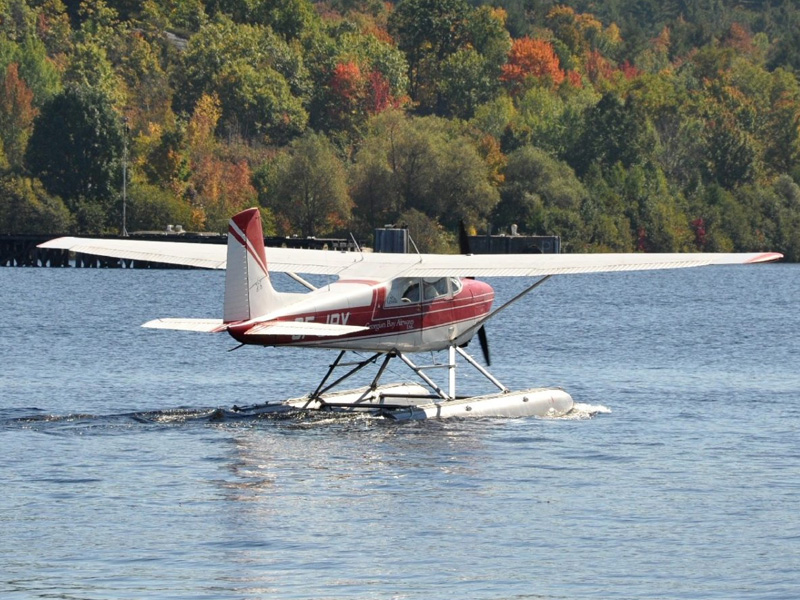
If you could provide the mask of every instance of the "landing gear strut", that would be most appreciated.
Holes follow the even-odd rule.
[[[454,345],[449,347],[448,363],[418,366],[404,353],[398,350],[384,353],[376,353],[363,360],[351,362],[341,362],[347,351],[342,349],[328,369],[315,391],[308,396],[309,402],[319,402],[326,405],[324,395],[352,376],[370,364],[376,364],[382,357],[382,361],[375,376],[365,391],[365,396],[376,391],[391,359],[398,358],[404,363],[431,389],[434,394],[429,396],[431,400],[439,400],[448,401],[457,399],[456,390],[456,359],[458,355],[485,377],[503,393],[511,391],[462,348]],[[447,392],[424,371],[443,368],[448,370],[448,387]],[[340,368],[350,368],[347,372],[330,383],[328,383],[335,371]],[[420,398],[419,394],[408,397]]]

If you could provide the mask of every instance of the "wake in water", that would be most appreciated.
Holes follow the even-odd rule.
[[[364,413],[336,413],[302,410],[279,413],[239,415],[230,410],[218,408],[171,408],[160,410],[105,415],[79,414],[57,415],[46,413],[34,408],[28,409],[8,409],[0,411],[0,429],[26,429],[51,432],[76,430],[99,429],[110,431],[123,430],[149,425],[156,426],[171,426],[224,424],[228,426],[259,422],[281,422],[296,426],[308,426],[328,423],[370,419],[383,421],[388,420]]]
[[[262,414],[240,414],[233,410],[218,408],[176,408],[109,415],[96,415],[79,413],[64,415],[49,414],[35,408],[21,408],[0,410],[0,429],[23,429],[57,431],[67,431],[75,429],[129,429],[136,426],[151,425],[178,426],[194,424],[224,424],[230,426],[260,422],[279,422],[299,427],[322,426],[328,424],[361,421],[372,421],[390,423],[400,423],[372,413],[328,412],[297,409],[286,412]],[[565,415],[552,417],[534,417],[534,419],[555,420],[588,420],[599,414],[611,413],[610,409],[602,405],[575,403],[573,409]],[[501,417],[470,418],[470,421],[492,421],[505,420]],[[447,419],[455,421],[460,419]]]
[[[572,410],[566,414],[558,417],[554,417],[555,420],[579,420],[590,419],[599,414],[610,414],[612,410],[602,405],[596,405],[580,403],[574,403]]]

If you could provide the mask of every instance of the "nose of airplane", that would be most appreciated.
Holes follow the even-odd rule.
[[[488,283],[477,280],[470,279],[464,281],[473,297],[473,298],[483,304],[484,312],[487,312],[491,307],[494,297],[494,290]]]

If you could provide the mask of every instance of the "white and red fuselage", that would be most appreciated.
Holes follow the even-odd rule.
[[[446,278],[398,278],[390,281],[380,282],[365,280],[339,280],[323,288],[298,296],[296,301],[269,316],[269,322],[286,321],[362,327],[368,328],[341,336],[285,335],[271,335],[268,328],[264,334],[249,332],[253,327],[253,323],[229,324],[227,330],[240,343],[276,346],[297,346],[383,352],[394,350],[407,351],[432,351],[445,349],[456,342],[460,345],[469,341],[479,320],[490,311],[494,297],[494,290],[486,283],[470,279]]]

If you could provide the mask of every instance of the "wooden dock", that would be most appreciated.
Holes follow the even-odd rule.
[[[43,249],[36,247],[46,241],[62,236],[34,234],[22,235],[0,235],[0,266],[13,267],[106,268],[163,269],[185,269],[193,267],[152,262],[102,257],[54,249]],[[308,248],[315,249],[355,250],[353,242],[345,239],[327,238],[267,237],[264,244],[269,247]],[[228,236],[220,234],[171,234],[147,233],[130,235],[127,239],[157,241],[225,244]],[[92,236],[104,239],[124,239],[119,236]]]

